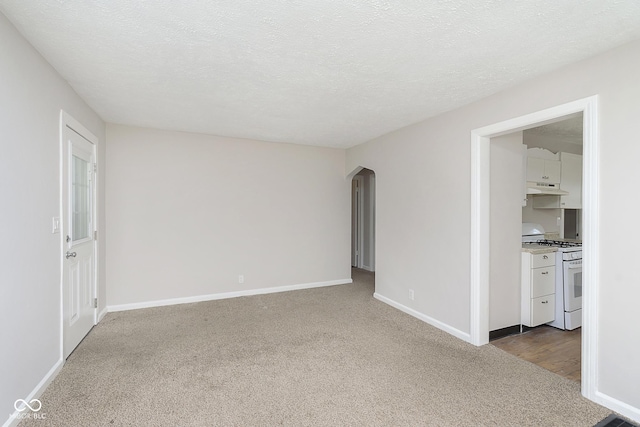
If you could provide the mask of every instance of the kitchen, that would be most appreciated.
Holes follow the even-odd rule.
[[[580,381],[580,372],[582,269],[581,249],[582,189],[582,114],[564,120],[492,139],[491,166],[492,248],[490,315],[490,342],[502,349],[574,380]],[[520,208],[515,205],[514,195],[517,190],[520,196]],[[519,234],[517,243],[514,229],[517,225]],[[516,284],[516,271],[520,280]]]

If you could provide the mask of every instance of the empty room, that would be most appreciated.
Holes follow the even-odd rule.
[[[0,292],[0,421],[4,426],[173,425],[390,425],[604,426],[640,424],[640,336],[635,315],[640,299],[640,271],[633,268],[637,246],[627,242],[640,205],[631,191],[640,180],[638,130],[640,111],[640,4],[635,0],[502,2],[443,0],[398,3],[383,1],[174,2],[0,0],[0,194],[2,201]]]

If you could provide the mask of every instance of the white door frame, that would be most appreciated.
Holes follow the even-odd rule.
[[[375,194],[376,196],[376,190],[375,171],[369,177],[369,202],[368,208],[370,213],[369,218],[369,256],[370,262],[368,267],[367,265],[369,271],[375,271],[375,227],[376,219],[375,215],[376,201]]]
[[[60,112],[60,133],[59,137],[60,143],[59,171],[60,177],[60,203],[59,207],[60,213],[60,218],[64,218],[64,208],[62,200],[62,196],[64,189],[64,159],[65,129],[68,127],[86,139],[94,145],[95,149],[94,157],[96,165],[98,162],[98,138],[79,122],[62,109]],[[60,233],[60,343],[60,359],[65,363],[64,352],[64,264],[63,255],[66,250],[65,233]],[[93,232],[96,233],[100,219],[97,208],[97,203],[99,192],[99,187],[98,183],[99,177],[97,170],[94,175],[93,188],[94,186],[93,209],[94,215],[93,228]],[[94,298],[97,298],[98,292],[98,248],[97,241],[94,237],[93,244],[93,271],[94,275],[93,280],[93,292]],[[98,309],[94,307],[94,326],[98,321]]]
[[[357,190],[355,203],[357,207],[356,218],[356,229],[354,230],[356,234],[355,240],[357,245],[356,266],[361,269],[364,267],[363,258],[364,236],[364,177],[361,175],[357,175],[352,178],[357,182]]]
[[[471,225],[470,330],[471,342],[478,346],[488,343],[489,337],[489,320],[490,210],[490,138],[554,122],[562,117],[583,112],[583,252],[583,279],[582,374],[581,386],[583,395],[592,400],[596,399],[598,375],[597,341],[599,273],[598,275],[599,221],[599,168],[598,99],[596,95],[481,128],[475,129],[471,132]]]

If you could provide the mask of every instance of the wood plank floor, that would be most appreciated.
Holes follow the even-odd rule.
[[[538,365],[550,371],[577,382],[581,382],[581,328],[571,331],[564,331],[547,325],[543,325],[522,334],[509,336],[494,340],[491,344],[509,353]]]

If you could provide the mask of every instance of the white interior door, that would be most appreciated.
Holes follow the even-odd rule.
[[[95,148],[93,144],[65,125],[63,132],[63,141],[62,145],[63,155],[62,175],[63,237],[65,241],[63,255],[63,351],[65,360],[82,340],[94,325],[95,254],[94,245]]]

